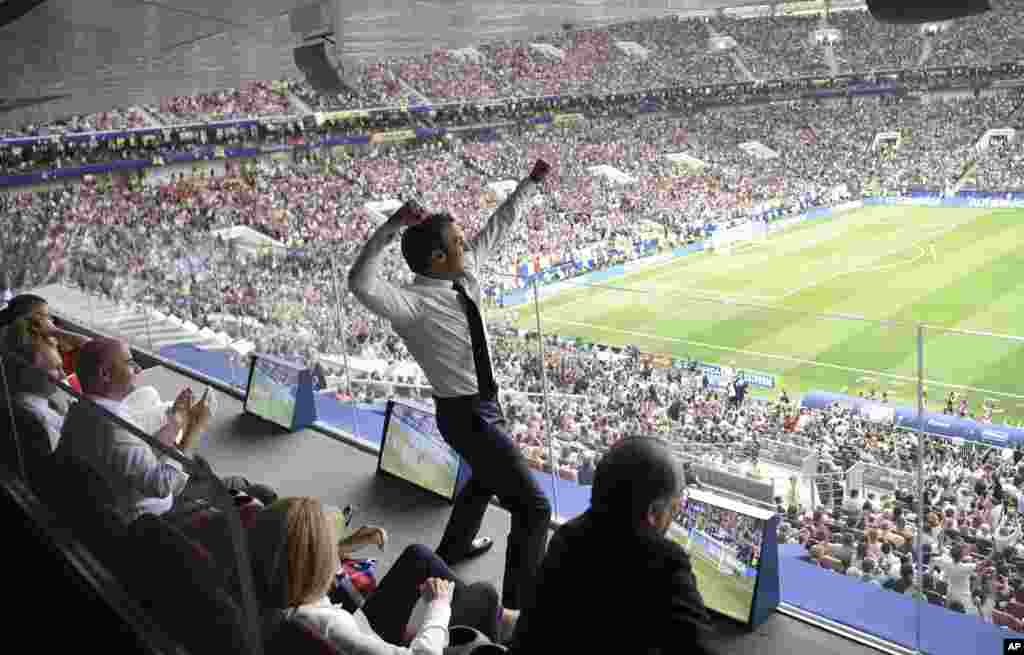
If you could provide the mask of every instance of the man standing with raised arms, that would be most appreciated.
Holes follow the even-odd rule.
[[[433,386],[438,429],[446,440],[472,468],[472,477],[457,498],[437,554],[450,565],[487,551],[493,543],[487,538],[476,538],[489,502],[494,494],[511,515],[511,530],[508,541],[503,586],[503,607],[519,610],[532,593],[536,571],[545,551],[552,506],[529,471],[525,458],[506,432],[479,303],[481,267],[486,264],[550,170],[548,164],[538,159],[527,179],[522,180],[475,237],[467,243],[461,228],[448,213],[428,213],[410,200],[370,237],[348,275],[350,290],[369,309],[390,322]],[[407,264],[416,275],[412,283],[399,287],[379,277],[380,256],[404,226],[400,249]]]

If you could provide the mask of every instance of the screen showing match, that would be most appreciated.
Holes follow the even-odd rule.
[[[253,360],[244,410],[274,423],[286,429],[292,428],[299,383],[299,369],[273,360],[257,356]]]
[[[437,427],[434,413],[405,404],[393,402],[388,413],[388,419],[385,425],[379,466],[382,470],[449,499],[454,498],[460,463],[458,455],[443,439]]]
[[[760,555],[765,526],[764,520],[713,504],[703,497],[695,497],[691,494],[669,532],[669,536],[688,551],[700,592],[707,608],[745,623],[749,622],[759,568]]]

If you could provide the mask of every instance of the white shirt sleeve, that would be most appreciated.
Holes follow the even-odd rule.
[[[416,320],[419,312],[418,303],[415,296],[383,279],[379,274],[381,256],[385,248],[393,242],[397,233],[397,229],[385,222],[370,238],[364,246],[348,275],[349,288],[359,301],[371,311],[399,326],[409,324]]]
[[[110,469],[119,472],[127,478],[138,493],[144,496],[161,498],[179,494],[187,484],[189,477],[179,462],[169,457],[158,456],[150,446],[125,430],[117,429],[108,454]]]
[[[537,184],[527,177],[520,182],[518,186],[499,207],[483,227],[470,241],[467,249],[472,252],[476,267],[484,265],[491,257],[495,249],[503,240],[510,226],[515,222],[522,208],[526,207],[526,200],[531,199],[535,196]]]
[[[423,622],[409,647],[392,644],[385,641],[370,628],[361,629],[355,617],[339,606],[331,606],[329,601],[313,608],[300,610],[295,617],[312,627],[345,655],[443,655],[444,648],[448,645],[448,626],[451,615],[450,605],[445,602],[433,602],[428,605]]]

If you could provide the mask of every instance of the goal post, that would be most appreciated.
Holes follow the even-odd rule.
[[[693,527],[690,531],[689,545],[690,556],[694,555],[712,563],[722,573],[734,573],[732,563],[736,561],[735,553],[727,559],[730,550],[728,546],[700,530]]]

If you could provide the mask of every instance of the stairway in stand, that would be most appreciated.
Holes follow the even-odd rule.
[[[215,333],[209,329],[202,329],[186,320],[147,309],[137,303],[128,301],[119,303],[106,297],[88,294],[76,288],[59,284],[51,284],[31,290],[33,293],[47,299],[53,314],[95,331],[127,340],[134,346],[158,353],[163,346],[187,343],[212,349],[227,347],[223,333]]]

